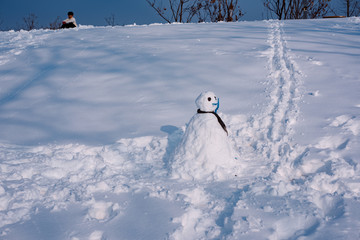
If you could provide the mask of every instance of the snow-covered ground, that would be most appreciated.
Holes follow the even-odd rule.
[[[360,18],[287,21],[270,21],[206,24],[186,24],[110,27],[84,27],[59,31],[37,30],[29,32],[0,32],[0,238],[9,240],[36,239],[89,239],[93,240],[134,239],[360,239]],[[235,171],[225,180],[189,180],[172,178],[172,155],[180,143],[188,121],[196,113],[195,98],[205,90],[214,91],[220,99],[220,115],[229,129],[229,138],[238,151],[240,170]]]

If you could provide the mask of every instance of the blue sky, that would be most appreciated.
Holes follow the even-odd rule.
[[[74,11],[77,22],[84,25],[106,25],[104,18],[113,14],[115,15],[117,24],[134,24],[132,23],[143,24],[158,23],[163,21],[148,4],[145,0],[105,0],[101,1],[95,0],[75,0],[71,1],[49,0],[0,0],[0,19],[2,19],[1,29],[9,29],[20,28],[23,24],[23,17],[33,13],[37,15],[39,26],[47,26],[59,16],[62,19],[66,19],[68,10]],[[240,3],[241,8],[246,13],[242,20],[258,20],[262,19],[264,8],[262,4],[263,0],[242,0]]]

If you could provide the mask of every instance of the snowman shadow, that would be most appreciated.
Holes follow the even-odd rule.
[[[168,170],[169,174],[171,170],[171,164],[172,164],[171,160],[177,146],[178,146],[182,139],[184,133],[184,129],[175,126],[169,125],[165,125],[160,128],[160,130],[168,134],[168,142],[167,144],[166,151],[163,158],[164,168]]]

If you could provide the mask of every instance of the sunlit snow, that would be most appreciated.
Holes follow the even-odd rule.
[[[46,30],[0,32],[0,238],[9,240],[34,239],[70,240],[87,239],[98,240],[127,239],[360,239],[360,233],[360,18],[288,21],[260,21],[254,22],[187,24],[158,24],[142,26],[104,27],[81,26],[80,28],[54,31]],[[228,177],[202,177],[201,166],[207,176],[217,176],[216,168],[209,170],[194,157],[194,170],[189,163],[184,167],[173,162],[174,153],[181,143],[187,124],[196,112],[195,98],[203,91],[213,91],[221,100],[219,114],[227,126],[230,142],[238,153],[237,166],[227,171]],[[181,178],[197,173],[197,178]],[[172,171],[181,177],[173,178]]]

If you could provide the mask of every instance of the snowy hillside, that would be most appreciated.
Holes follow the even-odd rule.
[[[0,238],[10,240],[39,239],[89,239],[93,240],[134,239],[360,239],[360,18],[290,21],[270,21],[206,24],[183,24],[115,27],[84,27],[57,31],[39,30],[28,32],[0,32]],[[196,111],[195,98],[206,89],[215,92],[220,99],[220,115],[227,126],[230,140],[239,155],[237,168],[224,180],[213,178],[179,179],[172,176],[174,169],[182,175],[191,175],[188,169],[174,164],[172,157],[183,136],[187,124]],[[204,169],[210,175],[217,172]]]

